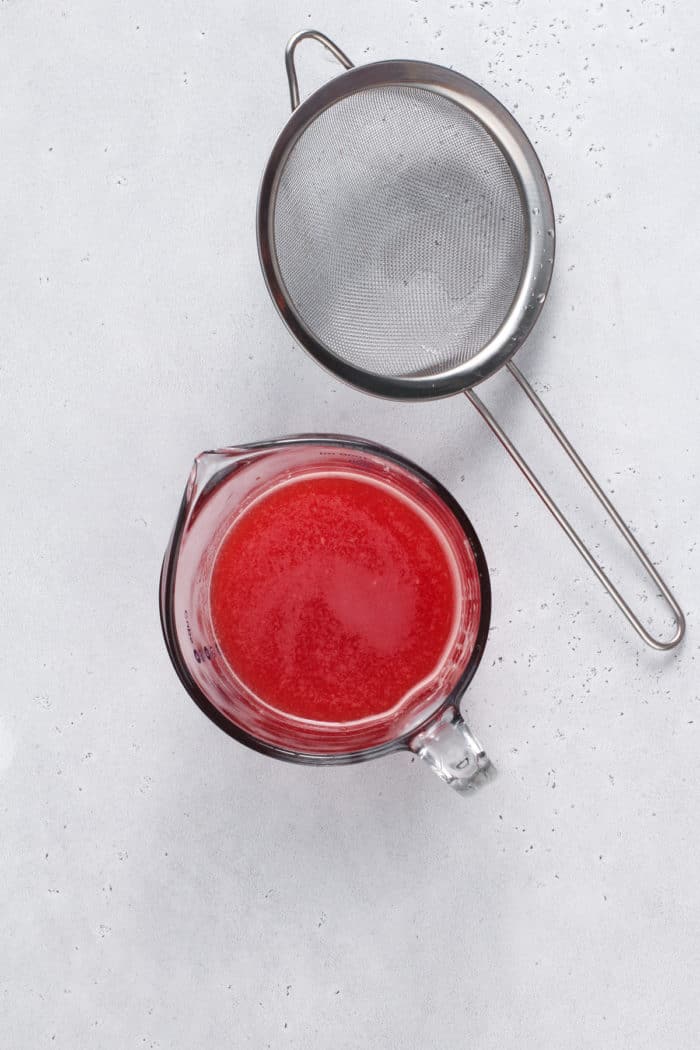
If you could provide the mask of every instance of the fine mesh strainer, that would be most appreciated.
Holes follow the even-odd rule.
[[[295,337],[321,364],[346,381],[372,394],[399,399],[427,399],[465,392],[642,639],[656,650],[670,649],[682,639],[686,625],[678,603],[602,489],[512,359],[534,325],[545,300],[553,268],[555,242],[553,209],[545,175],[531,144],[511,114],[482,87],[449,69],[417,61],[384,61],[356,67],[332,41],[318,31],[306,30],[291,37],[285,54],[293,114],[276,142],[263,176],[258,205],[258,245],[265,278],[279,312]],[[677,626],[668,641],[653,637],[634,613],[473,388],[505,364],[585,480],[670,605]],[[347,70],[300,104],[294,57],[297,44],[306,37],[319,41]]]

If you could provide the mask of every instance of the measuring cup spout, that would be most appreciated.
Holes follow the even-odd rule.
[[[190,522],[199,511],[203,503],[219,485],[228,480],[231,475],[247,464],[268,458],[270,454],[295,441],[293,438],[264,442],[258,442],[248,445],[234,446],[204,451],[195,458],[186,487],[181,512],[185,522]]]
[[[203,452],[195,458],[186,487],[185,498],[190,514],[203,495],[210,491],[214,483],[220,479],[220,472],[228,466],[234,467],[237,460],[243,457],[240,450],[229,449]]]

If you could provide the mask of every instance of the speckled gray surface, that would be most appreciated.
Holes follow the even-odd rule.
[[[10,0],[0,6],[2,274],[0,281],[0,435],[3,447],[0,762],[1,1044],[9,1050],[230,1047],[447,1047],[695,1050],[700,1026],[698,841],[700,697],[696,624],[700,590],[697,305],[699,187],[697,113],[700,18],[689,3],[411,2],[293,5]],[[405,56],[441,61],[474,77],[512,107],[540,151],[558,214],[558,257],[553,287],[540,324],[518,359],[627,512],[684,602],[690,628],[683,648],[665,657],[641,648],[463,398],[422,406],[378,402],[338,385],[293,347],[268,299],[258,268],[253,223],[258,177],[288,106],[281,51],[290,32],[311,24],[329,32],[356,61]],[[494,618],[488,652],[466,700],[469,718],[499,768],[499,778],[475,798],[461,799],[406,755],[359,767],[318,771],[278,764],[235,745],[204,719],[178,686],[161,643],[155,595],[160,561],[192,456],[202,448],[304,429],[356,432],[395,446],[433,471],[464,504],[481,534],[493,572]],[[488,394],[607,561],[619,551],[506,381],[498,378]],[[309,46],[300,58],[302,92],[334,72],[333,62]],[[627,562],[620,573],[651,617],[655,604]]]

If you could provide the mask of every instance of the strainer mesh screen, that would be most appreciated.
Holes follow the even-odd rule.
[[[478,120],[458,104],[428,89],[402,85],[368,88],[341,99],[321,113],[300,135],[286,160],[273,204],[274,245],[280,274],[293,309],[312,335],[341,360],[381,376],[427,376],[469,361],[499,329],[518,288],[527,246],[521,201],[517,186],[503,153]]]

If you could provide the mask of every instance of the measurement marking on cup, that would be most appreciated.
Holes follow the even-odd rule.
[[[197,663],[202,663],[206,661],[211,661],[221,653],[217,644],[205,645],[196,645],[193,636],[190,623],[188,610],[185,610],[184,615],[187,633],[190,641],[193,647],[193,654]]]
[[[200,647],[193,647],[193,654],[197,663],[202,663],[206,660],[213,661],[216,656],[221,654],[217,645],[205,645]]]

